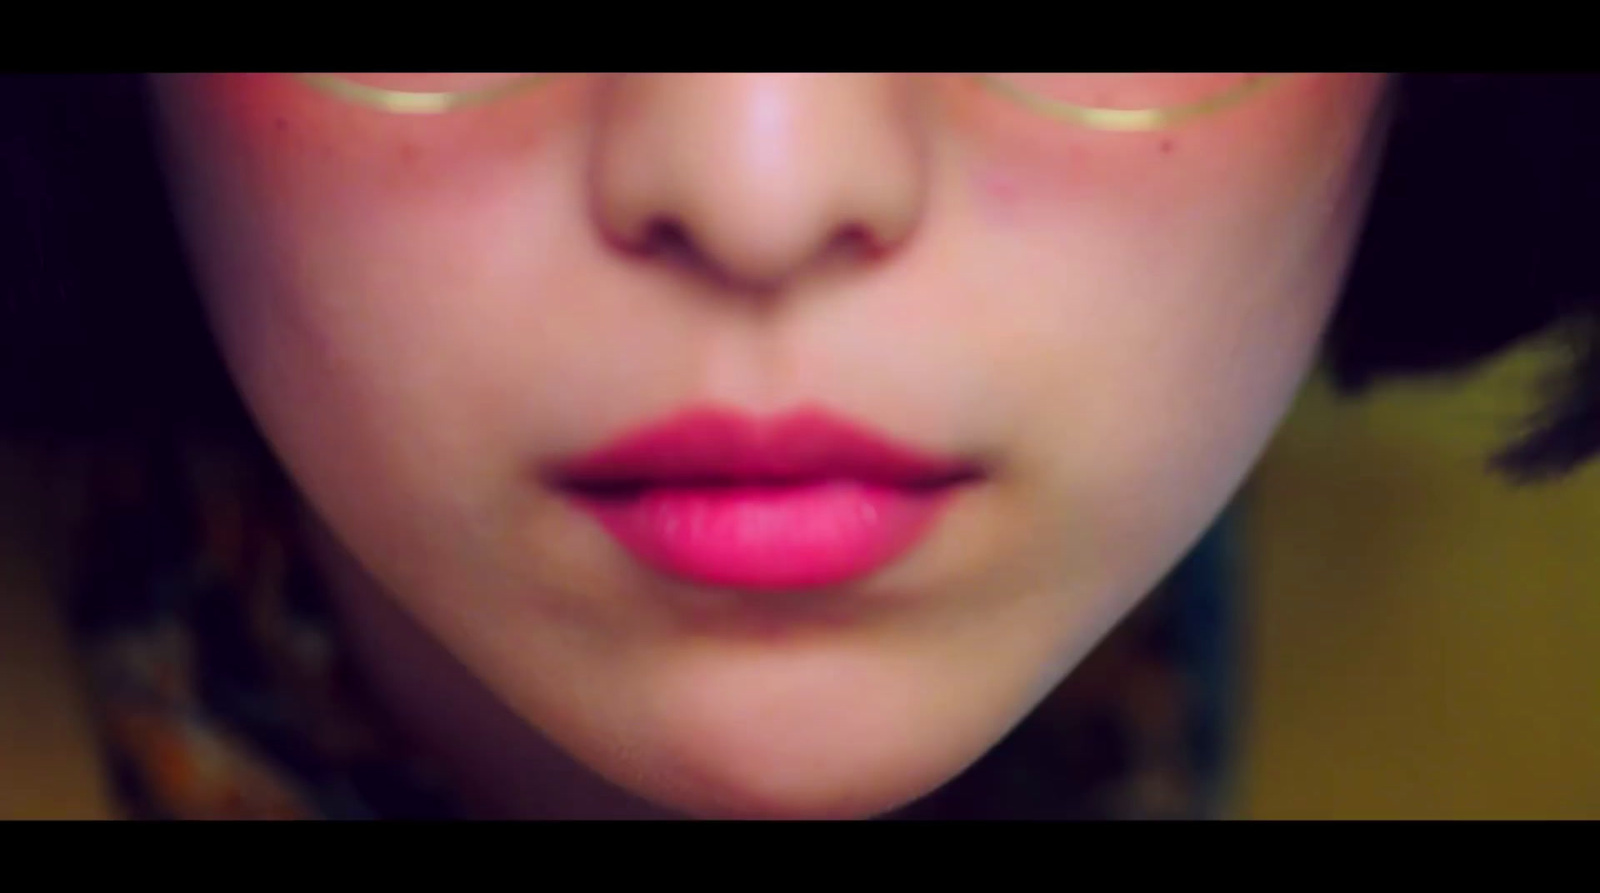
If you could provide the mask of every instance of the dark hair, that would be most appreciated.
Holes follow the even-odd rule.
[[[1417,75],[1396,78],[1392,124],[1375,194],[1342,301],[1327,337],[1324,356],[1336,385],[1354,395],[1387,378],[1460,372],[1528,336],[1559,326],[1576,351],[1528,421],[1528,429],[1492,461],[1518,479],[1563,473],[1600,450],[1600,264],[1594,260],[1600,226],[1600,76]],[[146,118],[142,78],[132,75],[0,76],[0,105],[9,111],[0,133],[0,431],[71,437],[154,436],[177,429],[255,438],[206,328],[165,198]]]

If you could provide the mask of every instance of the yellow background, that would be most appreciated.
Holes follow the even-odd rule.
[[[1483,457],[1509,433],[1546,361],[1527,351],[1509,356],[1458,388],[1439,383],[1393,387],[1368,402],[1342,403],[1318,381],[1307,389],[1246,493],[1250,636],[1243,765],[1236,814],[1253,818],[1600,818],[1600,469],[1592,468],[1556,484],[1516,489],[1483,473]]]

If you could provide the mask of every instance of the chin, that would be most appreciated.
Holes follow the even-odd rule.
[[[866,669],[843,662],[832,666],[811,665],[806,672],[764,673],[748,664],[715,680],[703,677],[675,691],[657,689],[649,716],[634,717],[631,740],[619,748],[617,739],[593,729],[591,742],[609,739],[613,746],[589,764],[611,780],[664,807],[690,817],[709,819],[821,820],[869,819],[893,812],[929,794],[965,770],[1009,730],[1022,705],[996,711],[995,704],[1017,699],[978,696],[954,683]],[[580,741],[574,755],[584,756]]]
[[[908,774],[894,768],[837,773],[815,773],[806,766],[773,767],[764,777],[702,777],[691,780],[677,779],[682,786],[660,792],[666,799],[658,802],[689,818],[711,820],[839,821],[872,819],[889,814],[933,792],[965,766],[942,772]]]

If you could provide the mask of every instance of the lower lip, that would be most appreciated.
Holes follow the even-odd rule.
[[[574,498],[624,548],[644,564],[669,575],[705,585],[756,590],[798,590],[837,586],[861,579],[894,562],[925,538],[953,494],[951,486],[925,490],[851,481],[832,481],[791,485],[707,487],[652,487],[624,497],[579,495]]]

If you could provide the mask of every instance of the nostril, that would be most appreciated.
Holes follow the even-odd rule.
[[[695,262],[698,252],[688,231],[679,221],[665,217],[651,219],[643,228],[637,240],[637,249],[646,255],[664,259],[681,264],[689,264]]]
[[[730,275],[731,264],[724,267],[706,253],[706,248],[681,221],[669,217],[661,217],[652,220],[641,228],[631,247],[640,254],[688,270],[717,270],[719,275]],[[849,225],[836,231],[817,255],[852,263],[877,259],[891,248],[866,225]],[[759,278],[750,274],[751,279]]]
[[[829,247],[829,252],[850,261],[873,260],[881,257],[889,251],[889,246],[886,240],[879,237],[870,226],[862,224],[851,224],[840,229],[833,238]]]
[[[718,218],[714,213],[681,214],[662,209],[651,215],[641,215],[610,231],[612,245],[635,258],[737,290],[772,294],[799,275],[859,267],[881,261],[896,249],[902,234],[885,230],[860,216],[831,212],[825,204],[799,209],[788,215],[760,215],[754,209],[734,226],[730,218]],[[810,223],[793,222],[802,218]]]

